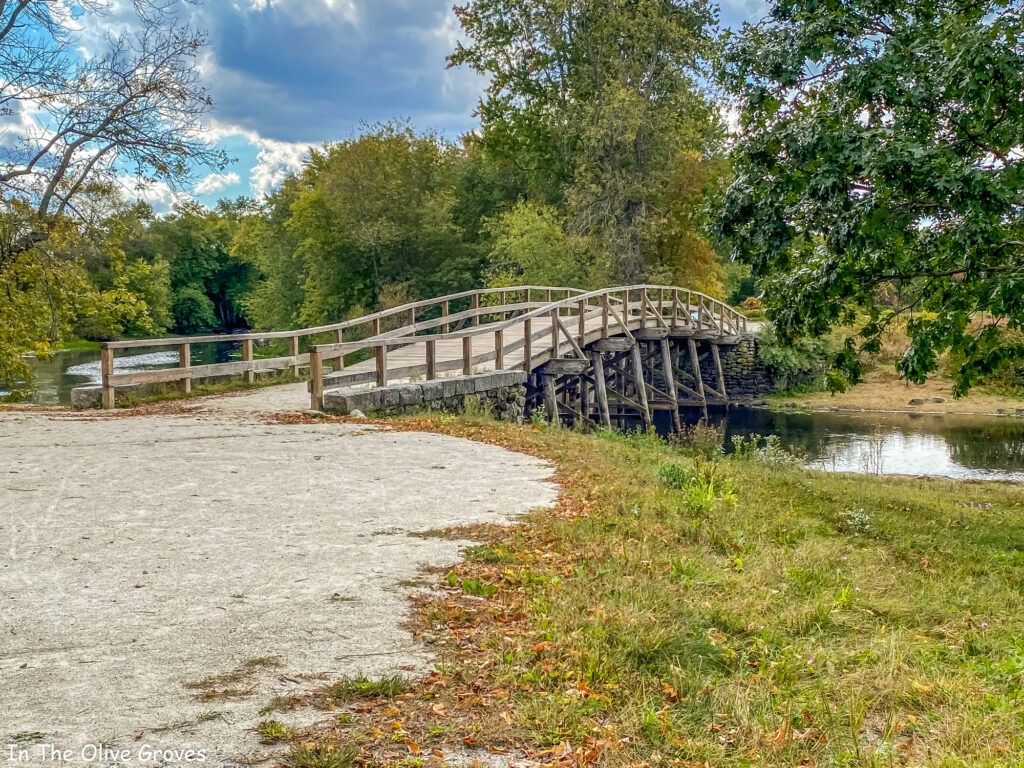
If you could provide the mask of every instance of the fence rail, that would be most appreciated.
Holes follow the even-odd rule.
[[[411,303],[339,323],[297,330],[118,341],[101,344],[102,407],[114,408],[117,387],[153,383],[176,383],[185,392],[190,392],[192,379],[239,375],[252,382],[258,372],[290,370],[297,376],[300,368],[309,364],[313,407],[322,402],[324,363],[333,362],[336,370],[343,370],[345,356],[371,351],[375,360],[371,371],[355,371],[343,377],[345,384],[372,381],[382,386],[392,379],[424,375],[429,379],[449,370],[471,371],[474,366],[492,362],[500,369],[509,353],[523,350],[523,361],[516,366],[528,370],[541,358],[556,356],[561,348],[581,347],[589,336],[627,334],[651,324],[686,330],[697,337],[727,337],[746,332],[746,318],[730,306],[698,292],[670,286],[633,285],[587,292],[574,288],[530,285],[473,290]],[[178,349],[178,367],[133,373],[115,373],[114,361],[116,350],[160,346]],[[191,365],[191,345],[224,342],[241,344],[242,360],[200,365]],[[423,364],[388,368],[388,351],[413,345],[423,346]],[[288,355],[258,359],[254,357],[254,342],[288,341]],[[473,352],[474,341],[483,334],[493,336],[493,345],[485,352]],[[439,348],[459,340],[462,354],[438,354]],[[316,337],[333,335],[333,342],[317,343]],[[346,341],[345,332],[363,336]],[[575,335],[565,323],[577,322]],[[304,341],[309,351],[301,352]]]

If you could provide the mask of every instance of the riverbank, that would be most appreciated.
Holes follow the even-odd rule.
[[[751,452],[746,459],[696,460],[653,436],[583,435],[562,429],[469,422],[442,417],[389,422],[399,429],[437,431],[509,447],[554,462],[563,492],[555,509],[529,515],[516,528],[476,527],[441,533],[476,539],[465,561],[436,573],[437,590],[418,601],[413,629],[441,657],[433,673],[395,688],[343,680],[312,698],[335,713],[328,729],[291,735],[268,720],[263,729],[281,739],[296,738],[287,764],[344,766],[359,756],[378,764],[419,765],[430,759],[477,758],[490,763],[626,766],[1005,765],[1023,761],[1024,579],[1024,489],[1020,485],[837,475],[801,470],[779,452]]]
[[[1024,409],[1024,399],[997,394],[983,388],[977,388],[961,399],[954,398],[951,380],[937,376],[920,385],[901,381],[895,371],[885,366],[868,372],[863,382],[842,393],[833,394],[825,391],[799,392],[787,392],[769,395],[769,402],[776,407],[785,407],[791,403],[799,407],[821,410],[832,409],[887,412],[932,413],[952,413],[982,415],[1015,415],[1018,409]]]

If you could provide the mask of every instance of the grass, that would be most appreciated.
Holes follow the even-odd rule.
[[[253,729],[261,738],[264,743],[274,743],[291,739],[293,735],[292,730],[284,724],[275,720],[267,720],[261,722]]]
[[[693,459],[652,435],[580,434],[566,429],[411,419],[390,422],[399,428],[441,431],[519,449],[555,462],[564,492],[556,509],[535,514],[515,528],[480,527],[467,561],[438,573],[438,594],[417,599],[417,635],[441,655],[439,667],[398,701],[366,708],[353,725],[338,724],[320,736],[324,744],[357,744],[382,764],[453,745],[524,752],[529,759],[609,766],[1004,766],[1024,763],[1024,489],[1008,484],[836,475],[800,469],[752,449],[745,459]]]
[[[393,675],[377,679],[373,679],[362,676],[343,678],[326,689],[325,694],[330,701],[343,702],[358,700],[389,699],[407,692],[410,684],[403,676]]]
[[[195,692],[193,695],[196,700],[206,702],[247,697],[255,693],[256,687],[242,684],[249,682],[260,670],[273,669],[281,665],[281,658],[274,656],[252,657],[244,661],[236,668],[228,672],[209,676],[200,680],[184,683],[185,688]]]

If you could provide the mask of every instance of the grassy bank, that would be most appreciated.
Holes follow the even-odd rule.
[[[278,734],[297,740],[286,762],[296,766],[339,766],[362,760],[409,766],[442,761],[468,749],[504,763],[506,754],[538,763],[667,766],[889,766],[893,765],[1004,766],[1024,761],[1024,489],[1001,484],[830,475],[793,468],[781,453],[750,451],[746,459],[694,459],[652,436],[587,436],[564,430],[433,419],[391,422],[399,428],[440,431],[503,445],[554,461],[564,491],[556,510],[535,513],[514,527],[451,532],[477,539],[464,562],[429,577],[438,588],[417,602],[413,630],[441,659],[431,676],[401,685],[346,681],[323,691],[316,702],[337,712],[330,729],[312,734]]]

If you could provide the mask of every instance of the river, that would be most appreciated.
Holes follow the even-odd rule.
[[[725,449],[731,450],[733,435],[778,435],[783,447],[803,451],[809,467],[832,471],[939,476],[963,479],[986,479],[1024,481],[1024,420],[1013,417],[865,412],[826,412],[782,411],[734,406],[729,408],[709,408],[710,422],[725,426]],[[69,350],[55,354],[49,361],[33,361],[38,389],[29,402],[53,405],[69,405],[71,388],[100,381],[99,353],[95,350]],[[140,348],[115,359],[115,370],[125,372],[167,367],[177,364],[176,351]],[[198,364],[227,361],[239,357],[237,343],[193,345],[192,360]],[[700,410],[688,409],[683,416],[692,423],[701,418]],[[659,430],[667,426],[667,414],[660,413]]]

